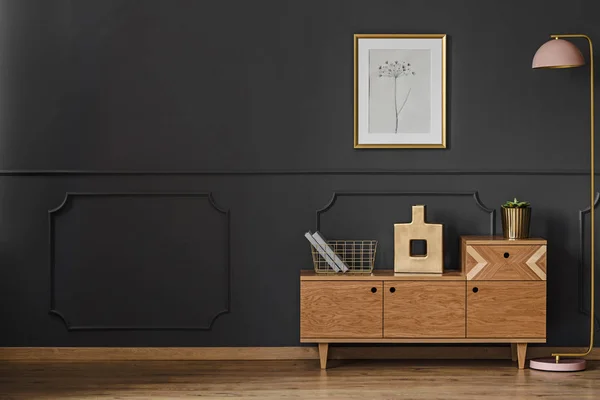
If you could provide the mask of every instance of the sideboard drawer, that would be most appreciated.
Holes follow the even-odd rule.
[[[467,285],[467,338],[546,338],[546,281],[469,281]]]
[[[383,308],[383,281],[345,281],[341,282],[331,281],[301,281],[300,309],[300,338],[382,338],[383,326],[382,320]]]
[[[464,250],[463,258],[467,280],[515,280],[519,281],[526,280],[546,280],[546,245],[471,245],[467,244]]]
[[[384,285],[384,338],[465,338],[465,281],[447,282],[423,281],[400,281],[396,282],[386,281]]]

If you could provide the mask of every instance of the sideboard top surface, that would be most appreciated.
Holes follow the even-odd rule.
[[[462,270],[446,270],[442,274],[430,273],[395,273],[393,269],[374,270],[372,273],[317,273],[312,270],[302,270],[299,278],[303,281],[315,280],[322,281],[326,280],[337,281],[351,281],[355,280],[366,281],[450,281],[466,281],[467,277]],[[500,245],[509,246],[514,245],[518,246],[523,245],[546,245],[547,241],[542,238],[512,239],[512,240],[506,239],[502,236],[462,236],[460,237],[463,244],[474,245],[486,245],[491,246]]]
[[[471,245],[546,245],[547,241],[542,238],[512,239],[507,239],[502,236],[486,236],[482,235],[480,236],[461,236],[461,240]]]
[[[317,273],[312,270],[301,270],[300,277],[301,281],[313,280],[317,280],[321,281],[326,280],[343,280],[350,281],[354,280],[394,281],[402,280],[409,281],[423,280],[430,281],[464,281],[466,278],[462,271],[446,271],[442,274],[416,273],[394,273],[393,269],[388,270],[374,270],[371,274],[357,273]]]

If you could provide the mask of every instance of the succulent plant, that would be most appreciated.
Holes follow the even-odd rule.
[[[504,208],[525,208],[530,207],[530,203],[526,201],[518,201],[516,197],[515,197],[513,201],[507,201],[501,206]]]

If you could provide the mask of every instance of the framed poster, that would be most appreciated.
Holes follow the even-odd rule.
[[[446,34],[354,34],[354,148],[446,148]]]

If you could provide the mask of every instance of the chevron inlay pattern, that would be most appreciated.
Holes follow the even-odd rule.
[[[494,246],[478,245],[467,246],[466,267],[467,280],[546,280],[546,257],[547,245],[530,245],[508,246],[498,245]]]
[[[471,280],[474,277],[481,272],[481,271],[488,263],[478,252],[474,250],[472,246],[467,246],[467,253],[474,259],[476,263],[474,267],[468,271],[467,276],[467,280]],[[468,266],[473,263],[467,263]]]

